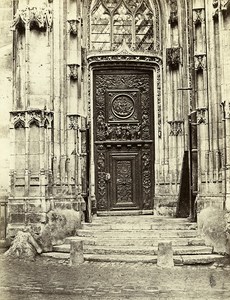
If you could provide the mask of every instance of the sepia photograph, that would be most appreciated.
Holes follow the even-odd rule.
[[[0,300],[153,300],[230,300],[230,0],[0,0]]]

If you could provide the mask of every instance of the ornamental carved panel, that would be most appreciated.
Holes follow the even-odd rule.
[[[113,70],[99,70],[94,72],[94,120],[96,159],[95,163],[96,171],[96,190],[97,208],[101,210],[128,209],[151,209],[153,204],[153,186],[154,188],[153,175],[154,160],[153,151],[153,142],[154,138],[153,133],[153,117],[152,72],[144,71],[140,71],[120,70],[117,69]]]
[[[105,140],[117,140],[150,139],[151,132],[150,131],[150,121],[149,117],[150,109],[150,97],[149,93],[150,87],[150,74],[117,74],[115,75],[95,75],[95,84],[96,88],[95,93],[96,100],[95,107],[95,112],[97,116],[96,121],[97,125],[96,140],[102,141]]]
[[[116,174],[117,172],[116,181],[116,186],[117,202],[119,203],[128,202],[132,202],[133,196],[133,183],[132,170],[132,166],[130,161],[118,161],[116,165]]]

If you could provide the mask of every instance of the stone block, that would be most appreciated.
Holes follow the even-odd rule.
[[[27,224],[32,223],[39,223],[41,220],[41,215],[36,213],[27,213],[25,217],[26,218],[26,222]]]
[[[226,232],[227,226],[226,213],[224,210],[212,207],[208,207],[204,209],[198,214],[198,230],[201,237],[205,239],[205,244],[213,247],[214,252],[219,253],[226,253],[228,252],[227,247],[227,239]]]
[[[38,203],[29,203],[31,202],[26,203],[27,211],[27,213],[40,213],[42,209],[41,210],[41,205],[39,200]]]
[[[25,205],[23,204],[10,204],[9,207],[9,212],[12,214],[24,214],[25,212]]]
[[[157,264],[158,266],[164,268],[169,268],[174,266],[173,255],[172,242],[167,241],[163,241],[158,243],[158,247]]]
[[[9,218],[10,223],[24,223],[25,221],[25,214],[11,214],[10,213]]]
[[[70,265],[72,266],[76,266],[83,263],[84,262],[83,249],[83,241],[75,241],[71,240],[70,243]]]

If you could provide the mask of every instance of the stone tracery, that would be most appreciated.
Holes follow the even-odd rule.
[[[90,50],[100,51],[117,50],[124,40],[131,49],[141,51],[147,51],[158,50],[159,46],[159,40],[160,36],[159,31],[159,9],[157,5],[151,7],[149,0],[140,0],[136,1],[130,0],[119,0],[115,1],[105,0],[97,0],[94,4],[91,11],[91,35],[90,39],[91,41]]]

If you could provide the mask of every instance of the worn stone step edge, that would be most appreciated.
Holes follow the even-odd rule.
[[[76,231],[76,235],[79,236],[92,237],[101,236],[108,237],[117,235],[118,236],[126,236],[130,237],[134,236],[139,237],[158,237],[156,238],[163,237],[196,237],[197,235],[197,231],[195,230],[164,230],[166,231],[160,230],[156,231],[144,230],[137,231],[137,230],[88,230],[81,229]]]
[[[84,245],[84,253],[90,254],[131,254],[136,255],[134,254],[141,255],[156,255],[158,251],[158,247],[151,247],[145,246],[139,247],[127,246],[129,247],[119,246],[114,247],[104,246],[94,246]],[[211,254],[213,249],[211,248],[213,247],[203,246],[186,246],[182,247],[176,246],[173,249],[174,255],[184,255],[189,254],[193,255],[202,254]],[[53,250],[59,252],[66,253],[70,252],[70,245],[66,244],[63,245],[55,246],[54,245]]]
[[[100,255],[88,254],[84,254],[84,257],[86,261],[104,262],[121,262],[134,263],[138,262],[145,263],[156,263],[157,261],[157,256],[148,256],[134,255],[136,256],[128,255]],[[173,258],[175,265],[186,265],[205,264],[209,264],[215,262],[224,258],[224,256],[216,254],[211,254],[207,255],[183,255],[185,256],[178,255],[173,257]],[[48,252],[50,253],[45,253],[41,254],[41,257],[50,258],[50,259],[69,260],[69,253]]]
[[[189,223],[179,224],[98,224],[100,223],[96,224],[84,223],[86,224],[82,224],[82,229],[85,230],[89,229],[90,230],[99,230],[97,229],[104,230],[157,230],[155,231],[162,230],[196,230],[198,225]]]
[[[150,223],[161,224],[171,224],[169,223],[176,224],[181,224],[185,223],[196,224],[195,222],[192,222],[185,218],[174,218],[168,217],[142,216],[122,217],[117,216],[115,217],[97,217],[92,219],[92,223],[90,223],[82,222],[85,224],[115,224],[119,223],[134,224]]]
[[[127,255],[103,255],[85,254],[84,256],[85,260],[99,262],[127,262],[132,263],[136,262],[147,263],[157,263],[157,256],[143,256],[137,255],[133,256]],[[217,261],[224,258],[223,257],[223,256],[215,254],[209,254],[207,255],[187,255],[183,256],[179,255],[173,257],[174,263],[176,265],[186,265],[205,264],[209,264]]]
[[[131,216],[148,215],[153,215],[153,210],[123,210],[125,211],[119,210],[121,211],[117,210],[119,211],[103,211],[97,212],[97,216],[105,217],[116,216]]]
[[[84,243],[88,245],[96,245],[101,246],[105,245],[116,246],[114,245],[131,246],[139,245],[148,246],[157,246],[159,241],[164,241],[165,239],[166,238],[150,239],[149,238],[149,237],[142,238],[142,239],[134,237],[117,237],[119,238],[115,237],[106,238],[102,237],[94,238],[96,237],[91,238],[87,237],[73,236],[75,237],[67,237],[65,240],[65,244],[70,244],[70,241],[79,240],[83,240]],[[189,238],[185,237],[176,237],[174,238],[167,238],[167,241],[171,241],[173,246],[177,245],[178,246],[205,246],[205,242],[204,239],[196,237]]]

